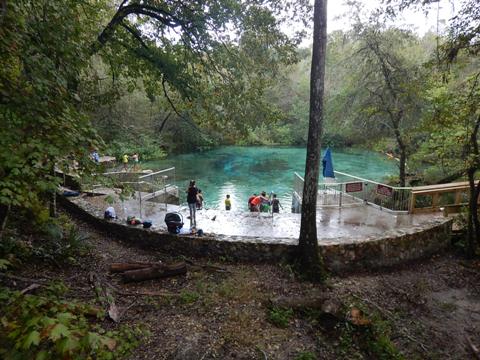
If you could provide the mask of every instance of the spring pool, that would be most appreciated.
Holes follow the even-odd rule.
[[[290,213],[293,179],[293,173],[298,172],[302,177],[304,173],[306,149],[297,147],[250,147],[228,146],[207,151],[175,155],[170,156],[166,159],[142,163],[142,168],[156,170],[176,166],[176,183],[180,189],[181,202],[186,201],[186,197],[183,189],[187,187],[190,179],[195,179],[198,187],[204,194],[206,208],[217,209],[223,209],[224,199],[227,194],[231,195],[232,205],[232,210],[247,210],[247,199],[253,193],[259,193],[263,191],[276,193],[285,211]],[[397,161],[388,159],[377,152],[355,149],[332,149],[334,169],[343,172],[372,180],[381,181],[386,177],[397,173]]]

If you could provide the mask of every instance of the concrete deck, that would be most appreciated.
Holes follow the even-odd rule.
[[[366,241],[385,235],[402,235],[423,224],[436,222],[442,218],[442,213],[415,215],[394,215],[388,212],[379,210],[369,205],[344,208],[325,208],[318,211],[317,216],[317,227],[319,244],[331,244],[359,242]],[[245,212],[218,210],[198,210],[197,215],[197,229],[201,229],[206,233],[212,233],[229,237],[233,242],[237,238],[252,237],[267,243],[275,243],[296,244],[299,235],[301,214],[286,213],[274,214]],[[165,205],[151,202],[143,202],[141,217],[138,200],[132,199],[122,203],[118,201],[113,205],[120,219],[124,219],[128,216],[134,216],[153,221],[154,228],[167,230],[164,219],[166,212],[179,211],[183,216],[186,229],[191,225],[187,217],[189,213],[187,206],[168,205],[166,210]],[[83,197],[90,204],[100,211],[111,205],[104,202],[105,196]]]

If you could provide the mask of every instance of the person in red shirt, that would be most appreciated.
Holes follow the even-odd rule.
[[[248,202],[248,208],[251,212],[255,211],[253,205],[252,206],[252,201],[256,196],[257,198],[257,194],[254,193],[253,195],[249,197]]]
[[[264,192],[262,192],[260,196],[256,196],[251,202],[251,203],[253,206],[254,210],[251,210],[255,212],[260,212],[260,207],[262,203],[269,203],[269,199],[266,197],[266,193]]]

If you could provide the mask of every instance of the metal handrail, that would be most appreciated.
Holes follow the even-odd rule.
[[[318,200],[318,206],[325,207],[352,205],[365,203],[383,209],[397,213],[407,213],[411,194],[411,187],[396,187],[344,173],[335,171],[337,175],[349,177],[353,181],[337,182],[319,183]],[[296,193],[297,197],[301,198],[303,190],[304,180],[296,171],[294,174],[294,193]],[[347,185],[361,182],[361,191],[347,191]],[[391,189],[391,195],[387,196],[376,191],[378,186],[383,186]]]

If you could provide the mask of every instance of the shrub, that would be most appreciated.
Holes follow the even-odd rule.
[[[180,299],[182,303],[186,304],[190,304],[195,302],[199,299],[200,295],[196,292],[182,291],[180,295]]]
[[[117,331],[106,331],[94,321],[104,317],[104,311],[86,304],[61,299],[67,288],[61,284],[48,286],[40,295],[24,295],[19,292],[0,287],[0,313],[4,315],[0,319],[0,358],[7,359],[34,359],[38,360],[59,359],[79,359],[94,358],[99,360],[120,358],[126,355],[138,345],[141,333],[140,329],[133,329],[123,328]]]
[[[268,320],[273,324],[278,327],[282,328],[286,328],[288,325],[290,320],[293,316],[293,310],[289,308],[276,307],[272,307],[268,312]]]

